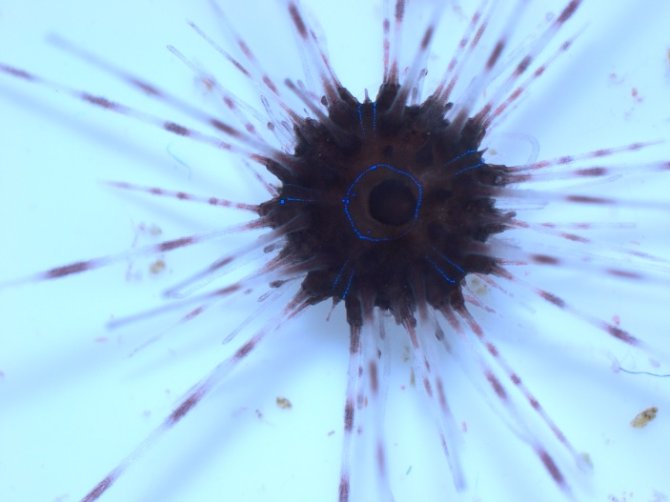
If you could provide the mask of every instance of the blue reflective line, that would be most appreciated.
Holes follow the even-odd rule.
[[[349,262],[349,260],[347,260],[342,266],[336,276],[336,277],[333,282],[332,286],[332,290],[334,290],[339,282],[343,274],[345,268]]]
[[[377,120],[377,112],[376,101],[372,103],[372,130],[374,131],[376,130]]]
[[[457,161],[472,154],[477,153],[478,153],[478,151],[475,147],[475,149],[470,149],[455,157],[448,161],[444,166],[445,167],[451,164],[452,163]]]
[[[365,130],[363,120],[362,104],[360,102],[357,106],[357,112],[359,123],[361,129],[361,133],[365,136]]]
[[[346,299],[351,287],[354,275],[354,271],[352,270],[351,274],[349,276],[346,287],[341,296],[342,300]]]
[[[485,162],[479,162],[478,164],[466,167],[459,170],[454,173],[453,176],[457,176],[465,172],[476,169],[480,167],[485,166]]]
[[[429,258],[427,257],[425,258],[441,276],[444,280],[450,284],[456,284],[456,281],[454,279],[447,275],[445,271],[443,270],[433,261]]]
[[[287,202],[301,202],[306,203],[311,202],[315,202],[314,200],[310,199],[305,199],[293,197],[284,197],[279,199],[279,204],[282,205],[286,205]]]
[[[377,239],[366,236],[359,231],[348,208],[350,201],[349,197],[341,199],[344,205],[344,211],[352,229],[356,235],[360,240],[366,240],[374,242],[378,242],[384,239]]]
[[[440,255],[440,257],[460,272],[464,274],[466,273],[464,269],[456,263],[450,259],[444,254],[439,252],[436,248],[433,247],[433,250]]]
[[[423,202],[423,187],[412,175],[411,180],[416,184],[418,193],[418,196],[415,209],[414,216],[414,220],[417,220],[419,216],[419,212]]]

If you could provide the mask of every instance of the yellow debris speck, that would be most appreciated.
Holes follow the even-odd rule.
[[[650,422],[655,419],[658,411],[658,407],[649,407],[638,414],[631,422],[631,426],[635,428],[641,428],[646,426]]]
[[[276,398],[276,403],[279,408],[284,409],[288,409],[292,408],[292,404],[288,398],[280,396]]]

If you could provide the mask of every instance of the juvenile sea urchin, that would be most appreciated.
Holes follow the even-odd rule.
[[[505,396],[501,403],[514,399],[513,385],[506,380],[506,366],[496,366],[496,358],[488,358],[485,347],[480,359],[479,352],[470,352],[476,340],[467,343],[466,333],[458,334],[457,325],[469,325],[476,330],[475,321],[486,328],[488,337],[497,335],[497,345],[504,345],[511,335],[507,332],[513,325],[509,318],[519,313],[513,306],[505,306],[511,299],[513,305],[533,302],[532,297],[547,304],[533,307],[546,316],[544,308],[558,306],[567,301],[562,319],[567,324],[568,318],[583,330],[583,312],[593,315],[595,324],[603,323],[597,346],[605,350],[608,342],[604,340],[608,333],[616,338],[632,341],[623,330],[608,320],[611,315],[622,310],[613,298],[607,304],[613,306],[602,308],[582,300],[574,290],[575,275],[568,281],[571,287],[563,289],[562,279],[552,276],[553,270],[558,269],[563,273],[589,271],[601,284],[590,290],[605,291],[609,284],[624,287],[632,299],[638,288],[648,292],[654,288],[665,268],[665,263],[655,255],[654,239],[644,235],[653,213],[647,211],[654,208],[652,196],[628,197],[631,212],[625,202],[620,201],[616,191],[621,186],[609,179],[630,170],[631,166],[617,167],[606,150],[594,153],[593,157],[604,157],[597,165],[586,159],[579,163],[566,157],[558,162],[559,166],[544,166],[540,161],[529,165],[527,159],[517,159],[513,168],[504,168],[503,164],[512,165],[512,163],[498,159],[514,152],[504,152],[502,147],[495,148],[495,128],[489,127],[483,143],[480,144],[486,118],[475,113],[490,101],[495,107],[514,94],[515,87],[509,87],[507,93],[495,93],[509,75],[513,77],[515,86],[522,81],[527,74],[533,86],[537,86],[532,76],[544,61],[551,60],[554,54],[562,54],[561,45],[576,33],[561,28],[553,41],[527,66],[522,77],[515,74],[524,57],[538,47],[542,35],[525,38],[518,34],[518,20],[511,17],[517,7],[496,5],[496,10],[481,9],[483,14],[472,31],[470,40],[476,40],[477,28],[489,20],[481,38],[470,54],[467,49],[454,52],[452,45],[442,66],[433,73],[440,77],[442,69],[448,65],[451,56],[460,54],[460,60],[468,65],[449,75],[459,77],[459,84],[449,94],[443,93],[442,99],[422,104],[439,83],[421,72],[425,66],[420,49],[429,18],[422,14],[433,14],[434,6],[408,5],[409,10],[402,23],[415,23],[422,27],[413,41],[411,30],[404,30],[402,47],[395,31],[393,9],[397,6],[388,4],[389,27],[389,63],[385,70],[386,82],[377,98],[365,102],[358,91],[359,100],[338,90],[336,82],[330,79],[328,67],[321,66],[318,52],[322,44],[314,45],[309,49],[310,34],[300,28],[309,24],[304,22],[304,12],[288,16],[288,5],[281,11],[292,23],[289,23],[303,46],[307,45],[305,57],[312,72],[313,82],[319,83],[320,67],[331,85],[322,91],[311,86],[305,89],[295,80],[282,86],[282,78],[276,78],[283,100],[294,115],[282,110],[279,100],[269,103],[270,121],[282,139],[290,139],[284,151],[275,150],[271,156],[276,163],[270,166],[279,179],[279,192],[271,201],[261,204],[262,224],[275,227],[274,241],[267,239],[265,243],[274,256],[277,251],[282,259],[272,262],[262,278],[244,285],[256,290],[255,299],[269,282],[297,278],[282,285],[276,294],[273,289],[265,296],[264,312],[252,307],[249,311],[259,316],[254,327],[254,319],[236,340],[206,356],[205,362],[194,364],[183,345],[195,351],[194,342],[175,342],[174,332],[161,338],[153,339],[158,330],[155,324],[148,326],[136,323],[123,330],[123,336],[105,334],[107,340],[116,339],[118,345],[112,343],[101,344],[102,347],[81,352],[81,347],[89,346],[93,336],[82,328],[87,309],[82,307],[82,292],[93,291],[103,296],[97,301],[104,306],[104,312],[94,310],[96,317],[124,312],[133,312],[150,308],[151,292],[166,287],[172,292],[172,296],[185,295],[189,303],[176,310],[185,320],[177,330],[179,333],[192,333],[200,330],[208,334],[193,314],[199,308],[217,305],[205,300],[197,301],[202,292],[221,290],[198,284],[193,294],[181,280],[193,275],[194,270],[202,270],[207,263],[217,263],[214,268],[221,270],[221,242],[211,247],[210,253],[216,253],[218,259],[194,258],[195,250],[190,250],[187,259],[193,262],[178,265],[178,259],[170,255],[164,260],[178,276],[152,283],[149,291],[139,290],[137,271],[146,267],[148,270],[160,271],[158,255],[152,257],[147,263],[123,255],[122,267],[116,269],[116,276],[106,278],[102,270],[67,279],[74,289],[76,303],[68,308],[77,313],[62,334],[53,330],[35,330],[33,341],[22,345],[16,356],[2,366],[10,397],[33,395],[36,408],[28,406],[11,417],[10,425],[3,430],[15,429],[17,423],[32,416],[28,429],[35,443],[47,443],[36,439],[44,433],[51,440],[58,458],[86,459],[92,454],[104,465],[93,468],[90,475],[85,472],[87,461],[78,466],[75,480],[62,476],[68,484],[45,483],[47,487],[64,486],[62,489],[52,488],[47,493],[52,497],[81,486],[82,494],[93,479],[125,454],[157,422],[148,417],[137,432],[118,432],[128,426],[112,423],[106,427],[96,427],[100,416],[127,415],[129,423],[138,422],[139,410],[154,408],[148,401],[159,392],[157,389],[143,391],[135,408],[123,399],[117,403],[108,395],[125,391],[105,391],[106,388],[123,388],[136,371],[151,371],[146,368],[156,363],[149,353],[163,356],[169,349],[175,352],[182,364],[190,366],[195,376],[189,377],[177,373],[180,369],[178,361],[162,364],[176,374],[169,381],[165,375],[157,376],[159,388],[187,389],[214,361],[223,357],[224,352],[246,354],[251,345],[241,338],[244,333],[253,334],[259,328],[268,325],[292,293],[302,294],[299,301],[314,303],[326,298],[345,299],[351,325],[355,328],[361,324],[365,331],[362,340],[366,358],[363,360],[361,381],[367,386],[358,387],[356,377],[358,362],[354,356],[350,370],[348,410],[344,417],[354,417],[355,423],[366,432],[364,438],[352,444],[366,444],[369,439],[372,442],[372,452],[376,440],[380,445],[395,445],[393,441],[386,441],[377,415],[381,398],[374,396],[374,386],[368,387],[376,370],[370,367],[377,343],[399,344],[398,339],[405,340],[408,336],[394,332],[392,341],[373,338],[379,334],[376,326],[362,320],[374,315],[381,319],[380,312],[391,310],[397,320],[413,333],[415,317],[420,322],[415,347],[416,379],[437,397],[439,381],[449,381],[445,386],[447,399],[454,409],[453,416],[458,417],[458,429],[454,420],[436,400],[435,408],[440,421],[439,428],[449,450],[453,470],[458,472],[454,448],[465,450],[464,470],[469,492],[479,494],[488,501],[473,472],[487,472],[487,483],[495,487],[501,480],[494,480],[484,466],[476,470],[467,450],[476,440],[472,438],[473,429],[482,437],[483,429],[477,429],[475,417],[463,410],[462,403],[459,408],[459,393],[463,390],[443,363],[455,364],[438,351],[439,344],[434,341],[435,325],[431,308],[449,306],[446,320],[436,319],[443,327],[440,331],[444,338],[439,343],[447,342],[466,372],[475,380],[484,376],[479,384],[484,395],[490,394],[489,403],[496,412],[495,416],[505,417],[510,427],[522,440],[533,447],[507,450],[518,459],[517,462],[530,469],[530,458],[534,451],[540,459],[538,470],[550,471],[547,480],[575,493],[574,476],[566,465],[570,465],[564,450],[556,446],[561,442],[551,435],[542,436],[541,419],[533,425],[534,416],[530,407],[526,412],[522,391],[519,402],[509,401],[509,407],[500,404],[495,396]],[[53,265],[72,263],[72,258],[97,256],[122,247],[118,244],[130,240],[128,235],[110,235],[107,242],[96,242],[97,236],[57,248],[64,235],[76,235],[63,229],[73,221],[83,227],[87,233],[100,232],[100,235],[108,233],[110,209],[94,212],[91,210],[101,208],[102,201],[91,200],[100,196],[100,188],[85,185],[85,188],[72,184],[81,181],[72,176],[69,183],[51,184],[45,181],[55,175],[63,179],[63,171],[52,169],[51,173],[40,173],[40,177],[29,177],[29,197],[42,201],[52,200],[55,192],[62,207],[63,191],[70,190],[77,196],[78,205],[68,208],[49,208],[50,211],[63,210],[74,213],[60,218],[54,216],[39,225],[18,220],[16,234],[24,235],[26,230],[37,237],[40,247],[48,246],[51,249],[48,264],[51,268],[42,278],[63,278],[63,281],[43,285],[17,286],[5,289],[5,294],[11,294],[4,304],[11,316],[9,326],[21,326],[21,334],[26,327],[37,323],[21,317],[35,314],[26,314],[26,305],[39,308],[39,313],[50,324],[62,314],[64,307],[55,303],[54,296],[68,296],[65,276],[93,267],[91,265],[68,265],[53,268]],[[178,191],[188,181],[196,193],[198,184],[204,184],[202,175],[193,173],[197,164],[192,149],[184,162],[180,148],[189,141],[186,129],[180,129],[175,124],[182,121],[172,117],[180,114],[180,110],[169,111],[172,124],[168,129],[185,140],[173,144],[174,140],[158,140],[167,153],[163,152],[163,159],[167,158],[177,173],[167,182],[155,180],[161,175],[139,172],[139,169],[149,170],[150,158],[144,156],[136,170],[125,166],[122,175],[101,169],[94,178],[152,186],[175,186]],[[209,216],[200,219],[200,214],[187,213],[186,203],[169,204],[182,214],[161,218],[160,227],[130,225],[139,243],[133,246],[141,249],[141,242],[160,242],[161,238],[151,236],[159,231],[168,236],[164,241],[170,244],[157,245],[160,251],[167,251],[187,243],[176,239],[220,227],[220,217],[213,223]],[[88,375],[87,365],[95,369],[104,359],[119,363],[116,351],[120,350],[124,361],[134,361],[130,364],[120,364],[119,374],[112,373],[109,382],[125,382],[114,385],[101,380],[97,386],[76,395],[77,387],[63,370],[74,364],[77,378]],[[226,130],[229,119],[228,114],[235,119],[235,114],[222,106],[221,117],[214,131],[223,133],[222,141],[243,145],[256,159],[267,165],[270,155],[265,151],[257,151],[243,122],[235,127],[244,130],[244,138],[231,129]],[[407,47],[412,60],[419,62],[407,73],[404,64],[399,65],[401,83],[425,80],[426,93],[409,94],[398,100],[398,94],[403,88],[395,88],[393,78],[393,55],[397,52],[402,57],[402,50]],[[408,466],[400,473],[397,465],[389,466],[388,481],[399,499],[416,497],[416,484],[405,480]],[[344,474],[351,473],[355,488],[351,497],[365,499],[366,488],[360,480],[365,479],[366,461],[356,461],[344,453]],[[69,384],[64,392],[62,386],[47,392],[59,396],[47,422],[37,410],[48,401],[44,390],[36,389],[37,383],[42,388],[47,377],[54,372],[61,382]],[[553,18],[530,28],[533,35],[544,33],[571,17],[571,7],[578,3],[558,2]],[[461,27],[467,31],[468,24],[480,6],[464,7],[461,13],[451,5],[445,6],[447,17],[453,23],[461,22]],[[50,431],[61,431],[61,435],[68,436],[62,431],[73,430],[77,436],[91,443],[81,445],[77,454],[65,446],[70,440],[58,446]],[[115,219],[119,212],[132,215],[134,221],[157,221],[152,207],[145,213],[134,207],[131,210],[119,205],[118,198],[112,208]],[[186,393],[186,400],[177,400],[166,424],[186,416],[195,398],[194,390]],[[271,451],[286,451],[310,440],[297,436],[285,447],[251,448],[255,457],[273,458]],[[463,279],[466,272],[480,272],[482,284],[468,283],[468,311],[472,311],[478,321],[472,319],[465,309],[461,293],[466,283]],[[492,293],[482,293],[483,284],[493,278],[489,272],[497,271],[500,278],[494,279],[494,285],[502,287],[510,296],[506,303]],[[624,145],[632,142],[627,138],[625,142],[613,137],[604,142],[588,142],[589,148],[578,148],[577,140],[571,140],[567,152],[575,153],[604,145]],[[513,284],[504,281],[505,274],[501,270],[523,264],[531,275]],[[280,142],[260,128],[268,119],[251,114],[250,122],[272,148],[278,149]],[[533,477],[524,480],[526,487],[509,487],[503,492],[518,500],[519,495],[544,485]],[[332,480],[317,489],[320,497],[337,497],[337,469],[331,469]],[[41,268],[40,263],[31,263],[29,257],[13,258],[23,268],[5,275],[15,277]],[[135,298],[128,298],[129,306],[124,307],[114,298],[118,293],[113,284],[130,282],[127,294],[137,295]],[[243,368],[229,378],[234,382],[237,374],[237,387],[253,387],[253,378]],[[340,429],[342,423],[341,412],[332,412],[327,426],[319,431],[324,438],[331,429]],[[663,167],[663,163],[633,164],[637,173],[648,176]],[[20,363],[24,357],[33,364],[40,360],[40,370],[32,370],[32,376],[21,378]],[[100,107],[111,109],[112,97],[116,100],[116,85],[108,90],[103,88],[104,95],[109,101],[91,100]],[[577,187],[560,186],[539,193],[540,181],[549,184],[562,177]],[[215,476],[221,478],[221,490],[226,490],[234,500],[242,496],[231,494],[230,477],[221,474],[231,472],[232,469],[224,469]],[[639,326],[639,329],[628,330],[639,339],[642,335],[651,344],[653,335],[644,330],[645,324],[624,324],[624,327]],[[303,488],[293,493],[293,497],[310,499],[307,482],[302,476],[291,484],[304,484]],[[224,312],[228,317],[237,300],[244,293],[244,287],[234,290]],[[430,491],[436,497],[436,491],[453,490],[445,479],[437,481]],[[195,221],[180,222],[188,230],[178,230],[168,226],[173,218],[189,218]],[[135,107],[153,113],[146,95],[140,95]],[[66,172],[74,172],[74,159],[70,147],[63,150],[68,161]],[[438,457],[435,462],[437,471],[442,473],[442,478],[448,478],[445,460]],[[26,100],[25,89],[11,86],[8,95]],[[506,32],[518,41],[504,47],[496,44]],[[100,434],[114,437],[119,450],[113,445],[100,446]],[[290,491],[271,484],[268,476],[259,476],[264,481],[273,486],[272,497],[282,497],[282,490]],[[282,115],[298,125],[297,132],[282,128]],[[488,67],[493,84],[484,95],[476,85],[486,83]],[[550,202],[557,203],[558,207],[575,210],[571,215],[561,218]],[[64,78],[53,78],[79,85],[80,77],[68,71]],[[310,392],[312,405],[322,402],[324,389]],[[230,388],[217,395],[217,400],[234,403]],[[105,408],[89,415],[81,409],[93,402]],[[206,476],[204,467],[199,473],[184,473],[184,468],[172,467],[180,473],[180,477]],[[551,146],[547,146],[543,135],[536,134],[543,150],[541,158],[552,158],[551,154],[543,155]],[[71,330],[78,327],[88,345],[72,339]],[[236,284],[243,275],[223,278],[223,288]],[[127,493],[122,487],[136,466],[119,478],[118,491]],[[25,486],[17,486],[14,482],[3,483],[3,486],[16,486],[13,492],[24,498]],[[368,473],[375,479],[380,477],[372,454],[369,459],[372,466]],[[263,259],[262,251],[250,248],[249,261]],[[587,184],[585,187],[577,183],[583,181],[609,181],[605,184],[599,182],[591,192]],[[62,140],[59,145],[48,150],[56,157],[69,140]],[[660,134],[638,134],[631,140],[656,139]],[[505,229],[509,240],[496,240],[490,236]],[[9,448],[20,460],[14,462],[18,466],[30,465],[26,459],[22,463],[18,449]],[[71,344],[79,348],[74,351],[75,356],[59,353]],[[93,218],[88,223],[78,214],[84,210],[91,211]],[[562,412],[551,409],[550,416],[562,425],[564,421],[559,419]],[[97,135],[103,143],[110,147],[110,133]],[[72,104],[70,110],[74,114],[87,108],[85,105]],[[550,339],[551,326],[541,323],[542,333]],[[629,241],[645,236],[644,247],[636,246]],[[569,222],[583,225],[590,223],[590,227],[569,230]],[[38,354],[53,343],[53,348],[44,360]],[[97,170],[99,165],[89,162],[81,162],[82,167]],[[53,221],[59,221],[55,235],[47,233]],[[467,436],[467,446],[459,448],[459,434]],[[260,91],[270,101],[274,94],[261,86]],[[136,151],[126,152],[126,156],[137,159],[142,153]],[[429,369],[424,365],[423,354],[433,359]],[[216,95],[216,86],[204,86],[204,91]],[[128,339],[133,329],[140,332],[141,338]],[[194,423],[184,427],[191,430],[185,435],[192,440]],[[49,72],[47,61],[34,69]],[[574,403],[566,400],[561,405],[574,411]],[[266,376],[270,374],[272,366],[269,363],[262,367]],[[235,77],[232,69],[224,70],[226,79]],[[194,494],[173,495],[177,499],[193,498]],[[30,300],[15,300],[26,290]],[[310,472],[317,472],[318,468],[306,462],[303,469],[310,467]],[[155,477],[158,484],[164,483],[169,475]],[[526,144],[523,140],[510,141],[517,148]],[[521,194],[521,190],[530,186],[538,191]],[[653,296],[644,303],[653,312]],[[135,352],[135,349],[151,341],[151,347]],[[230,453],[233,461],[242,462],[241,455]],[[545,498],[556,496],[561,490],[552,489]],[[494,309],[500,316],[486,315],[486,309]],[[18,301],[19,309],[12,313],[11,302]],[[406,486],[414,486],[412,496],[405,494]],[[471,85],[471,77],[476,74],[482,79]],[[292,92],[302,98],[306,103],[299,105]],[[664,284],[659,287],[659,296],[668,291]],[[244,416],[262,422],[253,412]],[[91,87],[89,96],[98,96],[99,91]],[[559,228],[539,225],[547,220]],[[88,435],[83,429],[85,425],[95,429]],[[217,170],[226,156],[217,157]],[[257,270],[255,262],[250,261],[249,271]],[[23,60],[12,58],[15,69]],[[148,140],[135,138],[133,141],[144,145]],[[513,217],[511,210],[527,209]],[[411,475],[420,476],[418,467],[411,470]],[[122,117],[121,127],[128,127],[128,120]],[[371,406],[355,405],[371,399]],[[565,135],[561,141],[562,155],[565,151]],[[333,164],[339,165],[331,174],[327,170]],[[91,134],[75,127],[78,135]],[[127,163],[127,159],[118,159],[116,166]],[[86,150],[78,151],[78,157],[85,158]],[[68,423],[60,424],[55,417],[62,417]],[[118,197],[118,194],[109,195],[108,188],[104,198]],[[461,223],[463,218],[471,218],[467,226]],[[247,234],[252,244],[257,234]],[[559,117],[551,115],[554,128]],[[248,404],[248,398],[240,400],[253,409],[255,405]],[[306,287],[299,288],[307,273]],[[216,331],[219,340],[222,338],[220,325]],[[183,445],[170,451],[184,452]],[[617,75],[611,79],[626,79],[626,75]],[[225,451],[232,441],[221,443]],[[596,466],[603,465],[604,460],[595,459]],[[499,473],[506,469],[495,462]],[[323,343],[316,333],[309,336]],[[640,159],[637,148],[631,148],[637,156],[634,159]],[[17,72],[5,67],[6,71],[17,76]],[[113,293],[101,291],[102,284]],[[376,314],[371,314],[374,306],[380,307]],[[605,253],[601,241],[610,247]],[[608,189],[606,196],[601,192],[604,185]],[[235,192],[229,188],[225,195],[230,196]],[[340,494],[347,490],[341,482]],[[149,74],[164,75],[153,69]],[[48,198],[42,195],[42,182]],[[386,322],[386,330],[392,330],[392,325]],[[512,193],[509,182],[516,182]],[[146,498],[157,498],[152,491]],[[542,211],[527,211],[542,206]],[[520,337],[513,340],[531,343]],[[33,342],[38,349],[28,350]],[[148,472],[137,469],[145,478]],[[20,255],[24,254],[24,244],[21,244]],[[404,423],[402,430],[413,428]],[[133,63],[123,63],[124,70]],[[52,116],[45,123],[54,124]],[[115,496],[111,489],[105,496]],[[304,112],[302,109],[312,107],[311,112]],[[574,344],[584,343],[581,340],[572,340]],[[44,253],[40,251],[37,256],[44,259]],[[247,469],[251,470],[255,464],[247,464]],[[250,66],[250,60],[239,59]],[[508,197],[519,197],[510,203]],[[309,324],[303,328],[315,331]],[[614,211],[602,206],[615,206]],[[629,223],[637,225],[637,228],[629,228]],[[329,457],[336,458],[335,453],[329,452]],[[63,28],[70,39],[70,30]],[[214,67],[208,63],[205,67],[210,70]],[[323,94],[326,98],[323,103],[319,100]],[[53,134],[62,134],[60,127]],[[498,128],[499,138],[505,135]],[[307,365],[302,356],[300,365]],[[462,432],[465,423],[469,432]],[[606,203],[607,200],[617,201],[616,204]],[[657,326],[651,321],[647,328]],[[604,409],[602,417],[610,416]],[[593,432],[594,425],[585,428]],[[571,480],[569,489],[565,477]],[[382,478],[382,490],[387,486]],[[593,456],[590,448],[583,449]],[[439,137],[442,132],[450,138]],[[581,447],[584,441],[574,442]],[[164,86],[164,78],[157,79]],[[63,92],[57,96],[62,102]],[[534,230],[538,236],[528,235]],[[48,341],[40,336],[48,334]],[[567,434],[572,441],[575,434]],[[207,28],[206,33],[217,33]],[[485,146],[490,149],[482,155]],[[522,227],[523,231],[509,229]],[[126,259],[134,260],[128,266]],[[440,80],[448,85],[449,79]],[[181,49],[183,47],[168,36]],[[590,259],[584,264],[582,257]],[[76,403],[77,407],[63,403]],[[50,138],[45,137],[40,146]],[[22,103],[23,110],[29,103]],[[542,109],[545,117],[550,114]],[[120,150],[129,149],[125,144]],[[58,253],[65,253],[61,260]],[[25,450],[28,458],[30,447]],[[382,491],[382,498],[389,493]],[[464,32],[458,29],[458,37]],[[448,109],[448,101],[454,104]],[[85,124],[92,122],[83,118]],[[405,202],[399,206],[395,201]],[[227,250],[224,259],[230,256]],[[595,333],[588,333],[589,336],[597,336]],[[313,453],[312,458],[321,458]],[[386,374],[384,380],[392,378]],[[192,123],[198,128],[198,121]],[[250,114],[245,108],[244,115]],[[48,471],[54,473],[53,466]],[[128,185],[115,185],[128,188]],[[341,396],[341,390],[335,394]],[[205,412],[211,414],[211,408]]]

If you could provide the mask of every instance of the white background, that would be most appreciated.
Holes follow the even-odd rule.
[[[239,298],[216,307],[192,323],[169,331],[179,312],[111,331],[104,327],[108,320],[161,305],[161,291],[218,257],[237,243],[233,238],[169,254],[162,274],[148,272],[156,257],[135,257],[104,269],[56,281],[1,287],[0,295],[0,500],[78,500],[174,408],[181,394],[240,343],[247,331],[228,346],[220,342],[255,305],[254,298]],[[224,210],[124,194],[99,185],[100,180],[124,180],[244,200],[263,198],[236,158],[76,102],[64,96],[0,75],[0,187],[4,237],[0,246],[0,282],[72,262],[225,226],[237,216]],[[196,411],[135,464],[103,500],[336,500],[346,363],[347,329],[339,309],[326,325],[327,306],[320,306],[296,321],[261,348]],[[569,437],[593,461],[594,475],[582,479],[569,471],[580,500],[667,501],[667,439],[670,435],[670,380],[612,372],[612,360],[639,371],[652,368],[646,356],[605,341],[607,336],[544,305],[519,288],[513,299],[491,290],[485,298],[500,314],[481,321]],[[543,158],[640,140],[667,138],[670,71],[665,21],[670,18],[668,3],[588,1],[567,30],[586,28],[575,47],[521,105],[503,132],[490,141],[511,144],[525,155],[535,140]],[[209,7],[169,1],[101,2],[29,0],[0,3],[0,61],[174,119],[180,116],[46,43],[45,36],[54,32],[199,104],[213,102],[191,73],[164,49],[170,43],[217,74],[222,84],[252,101],[256,93],[186,26],[189,18],[219,37]],[[446,368],[458,417],[469,424],[462,452],[471,488],[462,500],[562,500],[534,458],[456,369]],[[410,387],[410,367],[399,352],[393,360],[388,435],[392,483],[399,500],[442,500],[450,485],[417,389]],[[556,274],[540,271],[528,278],[557,289],[583,309],[607,319],[620,314],[624,327],[657,345],[667,347],[667,287],[635,286],[569,271]],[[336,72],[358,96],[379,84],[379,6],[346,1],[310,6],[328,38]],[[227,11],[246,40],[257,47],[272,75],[294,77],[301,63],[280,10],[255,1],[251,8]],[[662,254],[667,251],[667,217],[648,211],[622,210],[607,217],[639,225],[615,242]],[[667,197],[668,177],[643,175],[592,189],[636,199]],[[537,8],[514,29],[522,44],[552,7]],[[632,429],[628,422],[645,407],[659,406],[659,417],[643,430]],[[635,163],[670,158],[667,144],[621,160]],[[436,79],[447,59],[437,48],[429,63]],[[456,12],[448,11],[443,27],[463,26]],[[294,408],[281,411],[274,402],[277,396],[288,396]],[[163,330],[162,340],[138,352],[134,350]],[[669,373],[667,365],[652,371]],[[640,103],[630,94],[636,87]]]

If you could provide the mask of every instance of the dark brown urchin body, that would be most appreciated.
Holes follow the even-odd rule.
[[[396,85],[382,85],[376,100],[360,103],[343,88],[338,89],[340,98],[335,105],[328,104],[329,122],[308,118],[295,125],[297,142],[294,153],[286,162],[287,167],[271,164],[267,167],[283,182],[278,196],[262,205],[262,214],[270,227],[276,228],[286,225],[286,242],[281,253],[283,258],[307,272],[301,287],[309,303],[317,303],[331,297],[336,301],[345,299],[348,320],[353,326],[362,324],[361,305],[374,306],[390,311],[398,322],[410,321],[416,308],[427,304],[435,308],[462,306],[461,283],[468,273],[491,273],[496,260],[477,252],[477,244],[502,231],[513,214],[500,212],[494,205],[496,189],[507,183],[507,167],[486,164],[479,149],[485,130],[473,118],[457,133],[444,116],[450,105],[430,99],[420,105],[393,107],[400,88]]]

